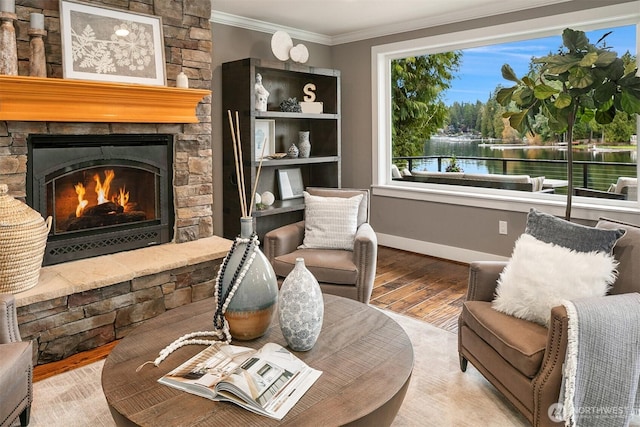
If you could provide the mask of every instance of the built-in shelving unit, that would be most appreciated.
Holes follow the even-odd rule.
[[[302,220],[304,205],[302,198],[283,200],[279,190],[277,174],[278,170],[288,168],[300,168],[304,187],[312,186],[337,188],[341,186],[341,141],[340,72],[336,70],[310,67],[284,62],[270,61],[250,58],[223,64],[223,119],[221,125],[223,129],[223,165],[224,183],[223,228],[225,238],[234,238],[239,232],[240,210],[231,132],[226,111],[239,112],[247,201],[256,181],[257,171],[260,165],[260,153],[256,153],[256,120],[274,120],[274,133],[273,150],[277,153],[286,153],[292,144],[298,145],[298,132],[309,131],[312,148],[309,158],[263,159],[257,187],[260,194],[269,190],[276,196],[276,203],[262,210],[254,210],[253,215],[256,222],[256,230],[261,240],[266,232],[279,226]],[[304,99],[303,87],[309,82],[316,86],[316,101],[323,103],[323,113],[282,112],[279,103],[288,98]],[[267,111],[255,111],[255,83],[258,72],[262,77],[262,84],[270,92]]]
[[[0,79],[0,121],[79,122],[166,123],[197,123],[196,107],[203,98],[211,94],[210,90],[181,88],[65,79],[2,75]]]

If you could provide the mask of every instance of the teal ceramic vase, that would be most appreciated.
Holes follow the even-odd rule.
[[[233,339],[242,340],[250,340],[263,336],[271,323],[277,307],[278,291],[276,275],[270,263],[259,247],[259,242],[255,235],[253,227],[253,218],[244,216],[241,220],[241,232],[222,264],[218,284],[218,294],[223,305],[231,293],[231,299],[224,314],[228,322],[231,335]],[[237,289],[233,292],[233,285],[238,283]]]
[[[280,327],[289,348],[295,351],[309,351],[315,344],[321,331],[324,311],[324,301],[318,281],[306,267],[303,258],[297,258],[295,266],[283,282],[280,292],[278,306]]]

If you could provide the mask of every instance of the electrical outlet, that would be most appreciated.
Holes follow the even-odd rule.
[[[499,234],[505,235],[508,234],[508,230],[507,225],[508,225],[507,221],[499,221]]]

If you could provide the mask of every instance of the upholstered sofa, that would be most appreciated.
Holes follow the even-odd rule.
[[[27,426],[29,422],[31,405],[33,397],[32,388],[32,346],[31,341],[22,343],[18,327],[14,297],[9,294],[0,294],[0,427],[11,426],[19,416],[21,426]]]
[[[552,309],[548,328],[539,324],[511,316],[492,309],[492,301],[495,296],[498,278],[508,262],[486,261],[471,263],[467,296],[459,318],[458,347],[461,370],[466,371],[468,360],[490,382],[535,426],[558,426],[563,425],[553,421],[548,414],[551,406],[558,402],[562,377],[562,367],[566,354],[568,331],[568,319],[565,307],[561,305]],[[615,245],[613,255],[619,263],[618,276],[608,294],[620,294],[640,291],[640,228],[610,220],[600,220],[595,227],[610,230],[625,229],[626,233]]]
[[[552,193],[553,189],[543,189],[544,176],[534,177],[527,175],[480,174],[476,173],[424,171],[411,171],[410,175],[406,174],[393,178],[397,180],[430,183],[479,187],[538,192],[543,191]]]

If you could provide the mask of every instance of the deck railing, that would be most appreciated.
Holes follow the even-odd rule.
[[[485,168],[487,172],[507,175],[524,174],[532,176],[544,176],[548,179],[567,180],[567,160],[527,159],[501,158],[470,156],[456,156],[456,161],[463,170],[472,165],[476,167],[481,166]],[[611,184],[616,182],[618,177],[622,176],[629,177],[637,177],[637,163],[624,163],[593,161],[574,161],[573,175],[574,187],[581,187],[599,190],[607,190]],[[452,158],[448,155],[430,155],[428,156],[400,157],[393,157],[393,164],[406,167],[410,170],[444,171]]]

